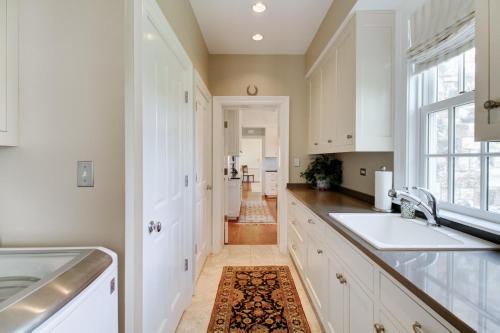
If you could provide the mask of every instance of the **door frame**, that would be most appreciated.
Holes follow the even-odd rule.
[[[193,107],[196,108],[195,100],[196,96],[196,91],[199,90],[208,101],[207,105],[209,109],[208,111],[211,117],[211,122],[213,119],[212,96],[206,84],[199,73],[195,68],[194,71],[194,79],[193,102]],[[195,245],[195,231],[194,225],[196,222],[196,214],[193,220],[193,242],[192,246],[193,256],[192,263],[193,261],[193,283],[195,283],[197,276],[196,277],[197,267],[194,266],[196,263],[194,247]],[[208,205],[210,208],[210,220],[211,218],[209,231],[211,231],[213,227],[212,220],[213,222],[213,193],[211,190],[209,196],[210,196]],[[208,175],[209,182],[206,184],[211,187],[213,183],[213,170],[212,173]],[[211,239],[209,239],[208,246],[208,255],[212,252],[212,248],[213,248]],[[212,149],[211,156],[213,160],[213,134],[212,137]],[[194,122],[194,129],[196,129],[196,125]],[[194,121],[196,121],[196,117],[194,117]],[[211,130],[213,130],[213,126],[211,126]],[[212,162],[212,168],[213,166],[213,161]],[[193,166],[196,168],[196,165]]]
[[[289,178],[289,96],[213,96],[213,143],[224,143],[224,130],[223,126],[224,116],[223,112],[225,107],[233,107],[242,105],[263,106],[271,105],[276,106],[278,113],[279,143],[280,150],[278,174],[279,178],[278,183],[278,244],[279,248],[282,253],[287,253],[287,219],[286,196],[286,189]],[[213,208],[212,213],[213,239],[212,250],[215,254],[220,253],[224,245],[224,144],[213,144]]]
[[[188,126],[185,133],[186,147],[183,169],[189,180],[184,211],[186,222],[184,233],[186,238],[182,240],[184,255],[190,262],[187,274],[192,274],[193,267],[192,263],[193,259],[192,241],[194,197],[193,183],[194,167],[194,105],[193,101],[194,81],[194,75],[192,62],[160,8],[155,0],[126,0],[125,9],[124,45],[125,49],[124,88],[125,96],[125,211],[125,261],[119,265],[125,265],[124,297],[125,303],[124,319],[125,332],[139,332],[143,330],[143,318],[142,313],[143,291],[143,229],[146,225],[143,215],[143,167],[142,80],[142,58],[143,20],[146,15],[154,22],[162,36],[178,59],[188,70],[188,81],[185,88],[189,95],[187,109],[191,111],[186,115]],[[185,279],[186,287],[191,296],[193,288],[193,279]]]

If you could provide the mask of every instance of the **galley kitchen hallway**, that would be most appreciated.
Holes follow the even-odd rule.
[[[240,211],[240,215],[238,221],[229,221],[229,244],[251,245],[266,244],[277,244],[277,199],[264,197],[261,192],[252,192],[252,183],[244,182],[242,185],[242,203]]]

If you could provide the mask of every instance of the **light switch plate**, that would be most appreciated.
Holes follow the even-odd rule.
[[[299,158],[295,158],[294,157],[293,162],[294,167],[300,167],[300,160]]]
[[[93,161],[78,161],[77,164],[77,186],[80,187],[94,187],[94,178]]]

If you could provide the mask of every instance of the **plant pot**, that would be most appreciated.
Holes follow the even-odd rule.
[[[329,185],[330,185],[328,180],[317,180],[317,184],[316,187],[318,190],[325,191],[329,189]]]

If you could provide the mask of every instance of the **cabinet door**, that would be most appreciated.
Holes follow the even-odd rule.
[[[309,82],[309,153],[316,154],[320,152],[320,145],[321,135],[320,131],[321,117],[321,110],[322,88],[322,73],[320,69],[314,72],[311,76]]]
[[[500,2],[497,0],[484,0],[480,1],[476,1],[476,91],[475,137],[476,141],[500,140],[500,107],[491,108],[487,108],[485,104],[488,101],[500,103],[500,69],[500,19]]]
[[[344,319],[345,315],[344,310],[344,286],[337,277],[337,274],[341,274],[343,270],[336,256],[332,255],[329,257],[328,270],[329,268],[328,279],[328,310],[326,318],[327,330],[331,333],[344,333]]]
[[[18,1],[14,1],[0,0],[0,146],[16,146],[18,143]]]
[[[347,332],[372,332],[374,323],[374,302],[363,290],[352,277],[345,276],[346,280],[345,285],[345,291],[347,295],[346,313],[344,330]]]
[[[380,327],[379,332],[378,332],[377,331],[375,327],[375,333],[377,333],[381,332],[388,333],[404,333],[405,331],[406,330],[400,328],[398,324],[383,310],[379,310],[379,320],[377,324],[382,326],[378,326]]]
[[[279,146],[278,139],[278,128],[276,127],[267,127],[265,130],[265,157],[278,157]]]
[[[355,96],[356,98],[356,62],[354,21],[350,21],[345,30],[340,37],[336,45],[338,75],[337,96],[337,103],[336,107],[338,111],[337,116],[337,122],[336,135],[337,133],[336,145],[341,146],[350,146],[354,144],[354,128],[356,105]],[[347,149],[340,149],[345,151]]]
[[[338,111],[336,102],[337,98],[337,54],[333,51],[328,55],[323,67],[323,83],[322,87],[323,91],[322,93],[323,101],[322,99],[321,136],[321,144],[325,146],[322,150],[323,153],[332,153],[336,151],[334,150],[336,135],[337,111]]]
[[[324,252],[325,248],[322,243],[313,238],[309,238],[308,244],[307,267],[307,274],[306,279],[310,289],[312,292],[312,298],[317,307],[318,312],[324,317],[326,315],[327,303],[328,273],[328,258]]]

